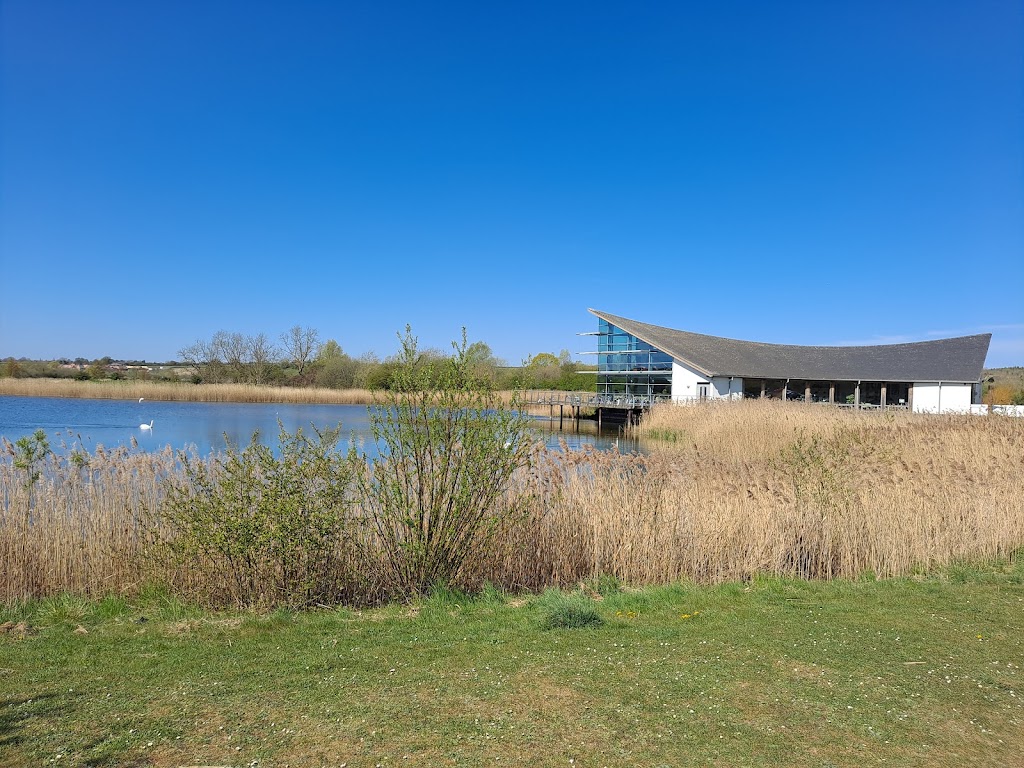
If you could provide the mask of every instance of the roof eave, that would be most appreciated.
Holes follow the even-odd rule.
[[[622,329],[668,355],[681,364],[686,366],[709,378],[715,378],[716,374],[677,354],[669,350],[664,349],[639,333],[634,330]],[[600,312],[588,307],[588,311],[596,316],[609,322],[612,322]]]

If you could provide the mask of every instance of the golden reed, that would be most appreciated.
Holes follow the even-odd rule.
[[[71,379],[30,379],[0,378],[0,395],[40,397],[136,400],[141,397],[151,400],[202,402],[330,404],[373,404],[374,392],[364,389],[303,388],[240,384],[196,384],[180,382],[114,381],[79,381]]]
[[[745,579],[757,574],[826,578],[901,575],[965,560],[1013,557],[1024,544],[1024,418],[858,413],[793,404],[753,402],[655,409],[639,427],[649,453],[639,456],[593,451],[536,451],[532,466],[520,472],[503,500],[499,524],[474,546],[460,585],[472,589],[488,581],[506,589],[537,590],[553,585],[568,586],[606,574],[632,584],[664,583],[682,579],[708,583]],[[172,453],[97,452],[80,465],[53,458],[33,485],[8,455],[0,465],[0,598],[5,602],[67,591],[88,595],[134,591],[145,580],[165,581],[194,594],[216,594],[222,575],[195,564],[190,569],[146,556],[154,535],[160,535],[161,479],[180,470]],[[362,541],[365,561],[348,556],[338,562],[354,574],[373,572],[373,541]],[[388,599],[368,586],[362,602]]]

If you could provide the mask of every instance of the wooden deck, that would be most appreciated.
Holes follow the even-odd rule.
[[[657,403],[671,402],[670,397],[654,397],[603,395],[592,392],[571,392],[552,390],[524,390],[519,393],[523,406],[548,406],[550,419],[555,419],[555,407],[559,408],[557,416],[560,427],[566,418],[578,422],[584,409],[592,411],[599,430],[606,425],[621,425],[637,422],[644,410]]]

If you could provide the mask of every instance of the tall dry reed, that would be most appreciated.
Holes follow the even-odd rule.
[[[100,446],[92,453],[49,454],[39,466],[39,478],[33,482],[28,472],[16,468],[11,460],[15,452],[10,443],[4,443],[5,461],[0,461],[0,599],[6,602],[63,592],[91,595],[133,591],[144,579],[146,544],[158,533],[146,511],[157,509],[163,492],[162,480],[179,470],[170,449],[156,453],[137,453],[123,448],[108,452]]]
[[[530,467],[520,471],[500,505],[498,521],[472,548],[462,587],[475,588],[487,581],[511,589],[538,590],[550,585],[573,585],[608,573],[635,585],[685,579],[708,583],[747,578],[757,573],[819,578],[854,577],[869,571],[882,578],[974,558],[1012,557],[1024,544],[1024,420],[1002,417],[865,414],[787,404],[747,403],[715,407],[656,410],[640,431],[658,430],[663,440],[646,440],[647,455],[537,449]],[[148,512],[160,508],[165,479],[181,470],[172,453],[97,452],[82,459],[54,458],[33,485],[8,457],[0,466],[0,600],[7,601],[68,591],[91,595],[134,590],[143,579],[160,579],[191,595],[209,595],[225,591],[214,580],[226,578],[198,563],[182,566],[146,556],[163,523]],[[369,537],[353,548],[351,536],[337,567],[352,570],[339,576],[365,587],[357,602],[372,602],[389,598],[376,577],[383,554]],[[366,537],[369,528],[361,525],[350,535]],[[352,517],[363,514],[356,499]]]
[[[515,584],[528,567],[534,573],[523,584],[568,584],[607,573],[633,583],[657,583],[683,578],[706,582],[739,579],[758,573],[824,578],[855,576],[868,571],[886,577],[966,559],[1012,556],[1024,543],[1024,420],[1014,418],[867,413],[764,402],[656,408],[639,432],[661,436],[647,441],[648,456],[628,457],[592,452],[547,462],[528,487],[536,501],[531,518],[514,532],[521,540],[488,566],[492,580],[503,567],[501,582]],[[515,561],[515,552],[530,551],[529,561]]]
[[[244,384],[195,384],[183,382],[123,381],[81,381],[70,379],[30,379],[0,378],[0,395],[39,397],[136,400],[141,397],[151,400],[201,402],[331,404],[371,404],[375,402],[375,393],[365,389],[345,389],[341,390],[319,387],[302,388]]]

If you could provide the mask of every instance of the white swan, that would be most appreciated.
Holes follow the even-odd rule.
[[[151,430],[153,427],[153,420],[148,424],[141,424],[140,423],[139,428],[143,430]]]
[[[144,398],[145,397],[140,397],[138,401],[139,403],[143,402]]]

